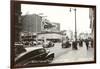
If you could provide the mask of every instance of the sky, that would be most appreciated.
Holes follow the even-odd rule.
[[[84,7],[80,8],[82,7],[69,7],[65,6],[67,7],[58,6],[54,6],[40,5],[35,5],[23,4],[22,3],[21,8],[22,15],[31,14],[38,14],[42,13],[44,14],[40,16],[46,16],[47,19],[51,21],[49,22],[53,22],[60,23],[60,29],[63,30],[70,30],[74,32],[75,30],[75,13],[74,9],[76,8],[76,18],[77,28],[77,32],[78,34],[83,32],[86,33],[90,33],[91,32],[90,25],[89,12],[89,8],[82,8]],[[70,12],[70,8],[73,10]]]

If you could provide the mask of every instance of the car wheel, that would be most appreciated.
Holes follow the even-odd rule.
[[[48,57],[47,59],[47,63],[51,63],[53,59],[53,57]]]

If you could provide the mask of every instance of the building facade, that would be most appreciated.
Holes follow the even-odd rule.
[[[60,30],[60,24],[59,23],[55,23],[51,22],[47,19],[42,19],[42,17],[36,14],[28,14],[30,15],[26,15],[22,16],[22,32],[32,32],[36,33],[45,32],[59,32]]]
[[[54,32],[47,32],[49,33],[44,32],[43,33],[39,33],[37,36],[37,39],[40,39],[46,41],[61,42],[62,40],[62,36],[64,36],[60,33]]]
[[[22,16],[22,32],[29,32],[40,33],[41,31],[41,25],[42,17],[36,14],[28,14],[30,15],[26,15]]]
[[[42,19],[42,17],[36,14],[30,14],[22,16],[22,27],[21,34],[24,34],[22,33],[27,32],[26,35],[28,33],[33,34],[31,33],[36,34],[37,39],[39,39],[42,40],[40,39],[45,40],[58,41],[60,41],[62,39],[62,35],[60,33],[60,24],[58,23],[53,23],[51,22],[47,19]]]
[[[90,8],[89,11],[90,25],[92,37],[93,38],[94,38],[95,30],[95,12],[93,8]]]

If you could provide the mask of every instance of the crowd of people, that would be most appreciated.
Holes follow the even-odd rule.
[[[79,49],[78,48],[78,43],[80,47],[83,47],[83,41],[85,44],[88,51],[89,47],[93,48],[93,39],[86,39],[82,40],[84,39],[79,39],[77,42],[77,40],[72,42],[72,48],[75,50]]]

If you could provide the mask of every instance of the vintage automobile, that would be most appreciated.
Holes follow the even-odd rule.
[[[71,43],[69,41],[65,41],[63,42],[62,43],[62,48],[67,48],[71,47]]]
[[[54,47],[54,43],[51,41],[47,41],[46,43],[45,41],[43,47],[45,48]]]
[[[54,53],[52,53],[48,50],[44,49],[46,48],[40,47],[28,47],[30,48],[25,48],[26,51],[20,54],[15,58],[15,62],[16,66],[22,66],[33,65],[47,63],[45,64],[50,63],[51,63],[54,58]]]

